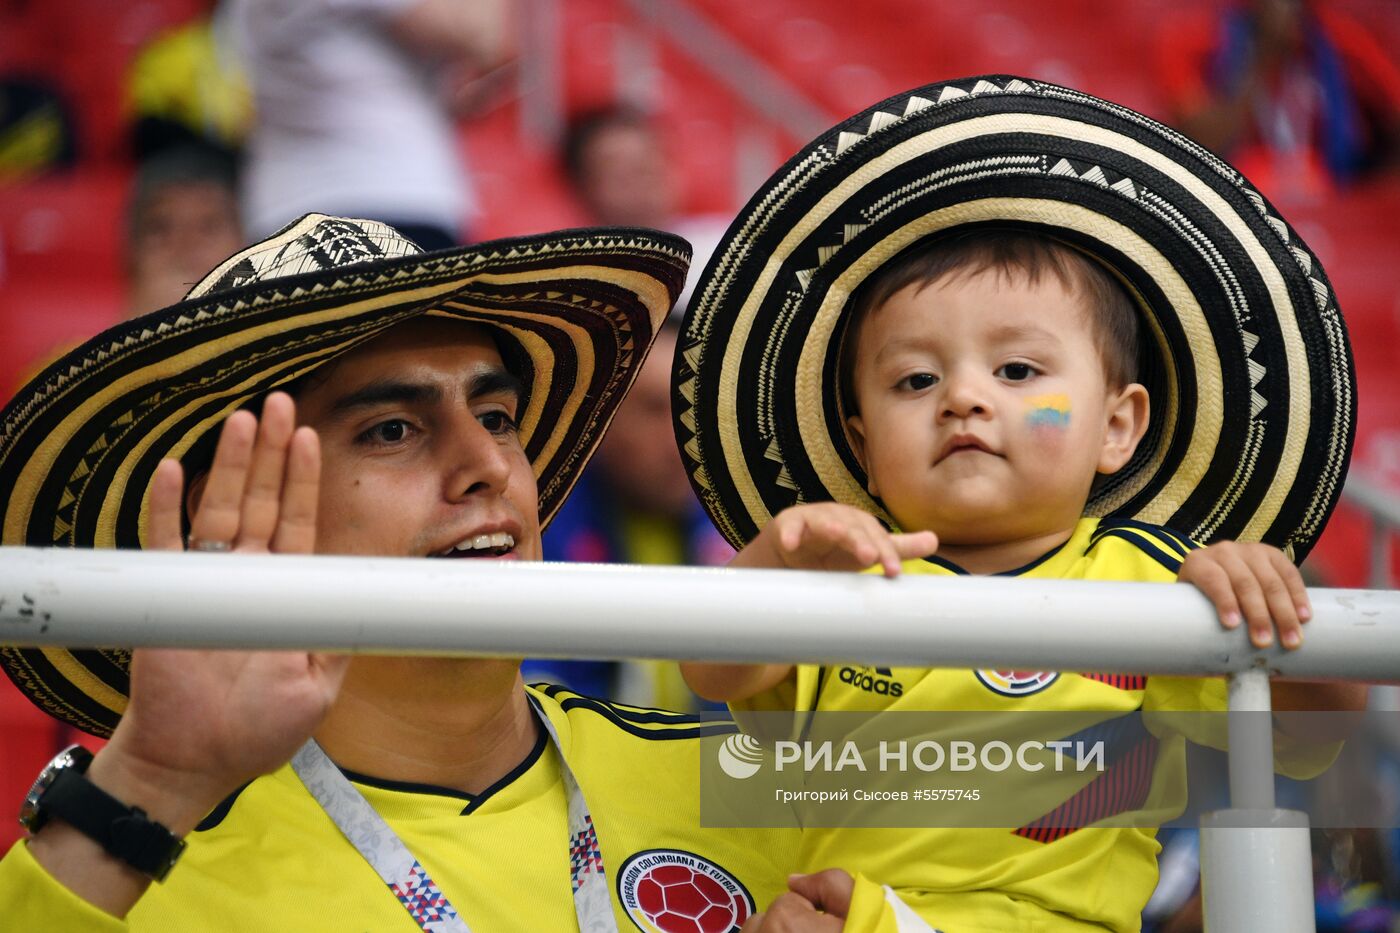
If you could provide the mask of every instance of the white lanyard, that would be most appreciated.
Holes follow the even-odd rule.
[[[389,887],[420,928],[431,933],[470,933],[470,928],[405,844],[312,739],[305,743],[290,762],[296,774],[347,839]],[[563,754],[557,732],[549,718],[531,705],[557,752],[568,801],[569,847],[572,896],[581,933],[617,933],[601,852],[586,800]]]

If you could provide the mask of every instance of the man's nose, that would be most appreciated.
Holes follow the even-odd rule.
[[[488,430],[472,413],[468,412],[454,420],[442,441],[443,446],[445,494],[448,499],[454,501],[468,496],[503,492],[510,476],[510,463],[500,437]]]

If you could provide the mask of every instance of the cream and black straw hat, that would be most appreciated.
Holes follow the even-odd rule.
[[[687,311],[673,371],[676,435],[695,488],[719,529],[736,548],[753,538],[776,512],[799,501],[838,500],[887,517],[865,491],[865,477],[846,439],[835,368],[851,296],[873,272],[917,242],[958,229],[994,228],[1040,232],[1087,252],[1113,270],[1142,309],[1150,359],[1142,376],[1152,398],[1151,425],[1132,462],[1096,489],[1087,510],[1172,526],[1198,539],[1264,540],[1300,561],[1314,544],[1340,493],[1353,441],[1357,397],[1351,355],[1335,296],[1316,258],[1270,204],[1235,170],[1188,138],[1130,109],[1063,87],[1011,76],[986,76],[930,85],[891,98],[837,125],[794,156],[751,198],[713,254]]]
[[[493,328],[507,363],[527,384],[527,401],[519,419],[521,440],[538,480],[541,523],[548,522],[569,491],[630,385],[685,281],[691,251],[683,239],[649,230],[605,229],[572,231],[492,242],[427,254],[384,223],[311,214],[224,262],[175,306],[114,327],[55,362],[17,394],[0,414],[0,513],[4,545],[141,548],[150,480],[161,458],[184,457],[236,410],[256,397],[283,386],[407,319],[428,313]],[[0,663],[22,691],[48,712],[95,735],[110,733],[126,704],[127,652],[0,647]]]

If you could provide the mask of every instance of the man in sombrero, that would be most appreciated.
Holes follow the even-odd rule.
[[[75,746],[47,767],[22,811],[31,834],[0,861],[0,926],[13,930],[230,929],[615,930],[666,913],[666,901],[703,906],[706,930],[736,928],[779,892],[796,852],[790,832],[701,829],[695,783],[699,738],[732,728],[700,717],[611,706],[557,689],[524,688],[516,662],[495,659],[349,658],[300,653],[68,650],[0,647],[5,672],[44,710],[110,742],[94,757]],[[216,268],[181,304],[107,331],[41,373],[0,415],[0,487],[6,544],[402,556],[441,560],[539,560],[541,530],[565,497],[634,376],[684,281],[690,252],[682,239],[630,229],[552,234],[425,255],[385,224],[310,215]]]
[[[749,201],[714,254],[688,311],[674,369],[676,432],[697,493],[746,566],[1064,579],[1194,583],[1261,652],[1298,649],[1310,607],[1298,571],[1340,493],[1355,421],[1355,388],[1345,330],[1327,278],[1308,249],[1239,173],[1178,133],[1124,108],[1066,88],[1005,75],[917,87],[843,121],[794,155]],[[1055,715],[1079,724],[1039,739],[1111,733],[1109,769],[1057,785],[1053,767],[1035,759],[973,823],[848,809],[842,822],[808,821],[798,870],[847,867],[894,888],[902,902],[847,877],[836,911],[893,924],[907,906],[946,933],[992,930],[1135,930],[1156,880],[1156,827],[1181,809],[1166,793],[1184,786],[1184,736],[1219,744],[1221,717],[1180,717],[1169,736],[1142,727],[1143,714],[1224,711],[1224,681],[1092,672],[1085,673],[843,665],[682,665],[692,689],[741,711],[797,711],[804,740],[827,728],[844,738],[904,720],[893,714],[955,711],[1010,731]],[[1365,707],[1364,685],[1274,682],[1276,710],[1352,710]],[[1337,733],[1316,735],[1291,718],[1278,731],[1279,763],[1296,777],[1313,776],[1330,762]],[[943,615],[931,590],[927,637],[977,621]],[[1131,639],[1140,623],[1127,603],[1116,638]]]

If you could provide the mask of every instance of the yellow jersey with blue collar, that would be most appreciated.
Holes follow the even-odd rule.
[[[734,708],[877,712],[889,709],[987,711],[1073,710],[1224,710],[1226,702],[1224,683],[1221,679],[1166,678],[1100,673],[864,667],[852,665],[824,667],[802,665],[792,681]],[[1167,529],[1131,520],[1083,518],[1065,543],[1025,566],[997,576],[1048,579],[1175,583],[1183,558],[1198,544]],[[967,575],[965,570],[936,556],[903,562],[903,574],[935,576]],[[1125,619],[1123,637],[1131,637],[1130,620]]]
[[[1126,812],[1174,815],[1184,802],[1185,747],[1183,734],[1155,735],[1134,712],[1223,712],[1227,707],[1226,687],[1221,678],[1149,677],[1108,672],[937,669],[841,665],[803,666],[775,689],[733,706],[735,712],[780,710],[868,712],[915,711],[1091,713],[1116,744],[1102,773],[1069,791],[1060,806],[1022,826],[1002,828],[810,828],[804,831],[800,872],[840,866],[893,888],[900,898],[942,933],[1109,930],[1125,932],[1140,929],[1140,913],[1157,882],[1155,827],[1109,828],[1088,825]],[[1183,558],[1198,544],[1171,530],[1136,521],[1083,518],[1064,544],[1005,577],[1167,583],[1176,581]],[[937,576],[967,573],[947,561],[934,557],[904,562],[904,573]],[[1217,746],[1224,740],[1222,717],[1184,717],[1200,725],[1192,740]],[[1121,637],[1132,638],[1132,618],[1125,613]],[[936,638],[936,619],[930,618],[930,638]],[[1066,827],[1066,813],[1079,828]]]
[[[798,832],[790,829],[711,829],[699,825],[700,737],[735,731],[727,720],[610,704],[554,687],[530,688],[530,696],[559,732],[561,749],[590,806],[618,929],[671,930],[695,929],[732,931],[783,891],[797,855]],[[0,862],[0,926],[7,930],[164,931],[416,931],[418,924],[360,854],[348,843],[288,765],[243,787],[187,837],[188,848],[165,882],[153,885],[123,921],[77,898],[48,874],[21,840]],[[541,729],[541,738],[528,758],[488,790],[474,796],[443,788],[381,780],[347,772],[347,777],[415,855],[473,932],[578,929],[570,883],[571,861],[566,796],[558,754]]]

